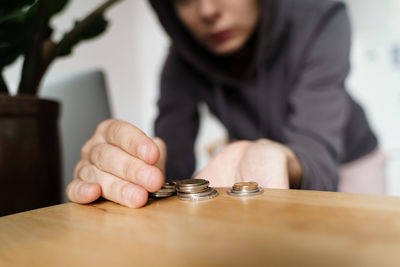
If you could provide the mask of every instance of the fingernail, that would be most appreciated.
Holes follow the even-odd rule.
[[[124,199],[128,201],[130,203],[131,203],[133,198],[134,198],[136,190],[137,190],[133,185],[130,185],[126,186],[123,190],[123,195]]]
[[[149,150],[147,145],[141,145],[138,150],[139,155],[142,160],[146,160],[147,159],[148,151]]]
[[[152,183],[151,182],[152,171],[151,168],[146,167],[141,169],[138,175],[141,182],[145,187],[151,186]]]

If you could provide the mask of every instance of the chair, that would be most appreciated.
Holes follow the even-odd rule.
[[[103,72],[99,70],[95,70],[87,72],[51,80],[43,85],[40,92],[41,97],[57,100],[61,103],[60,133],[62,146],[63,174],[63,201],[66,202],[65,188],[72,178],[74,167],[80,158],[80,150],[83,145],[93,134],[98,124],[111,116],[107,94],[105,78]]]

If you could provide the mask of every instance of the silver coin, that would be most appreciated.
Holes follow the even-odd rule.
[[[241,191],[233,190],[231,189],[227,191],[228,195],[237,197],[241,197],[254,196],[262,194],[264,191],[263,189],[259,187],[258,190],[254,191]]]
[[[177,191],[173,188],[169,189],[170,188],[162,188],[156,192],[167,192],[174,193]]]
[[[166,181],[162,187],[162,188],[169,189],[175,189],[176,187],[176,183],[174,181],[170,180],[168,181]]]
[[[162,188],[155,192],[149,193],[149,196],[152,197],[168,197],[174,195],[176,191],[175,186],[168,182],[164,184]]]
[[[209,187],[208,186],[209,184],[207,183],[205,184],[204,184],[196,186],[187,186],[181,187],[179,186],[175,189],[179,192],[188,193],[198,193],[206,191]]]
[[[199,197],[207,195],[211,193],[213,189],[214,188],[209,187],[204,190],[200,192],[192,193],[186,193],[178,191],[177,194],[179,195],[191,197]]]
[[[230,191],[240,193],[250,193],[259,192],[260,190],[260,188],[258,187],[255,189],[244,189],[238,190],[234,188],[231,188]]]
[[[198,179],[190,178],[192,179],[187,179],[176,181],[176,184],[177,188],[189,187],[193,187],[205,185],[205,184],[209,185],[209,181],[202,179]]]
[[[173,195],[174,195],[174,193],[168,192],[162,192],[156,191],[158,192],[150,193],[149,192],[149,196],[152,197],[160,198],[169,197]]]
[[[210,187],[211,191],[207,190],[207,194],[199,196],[201,195],[197,194],[179,194],[178,192],[178,197],[180,200],[187,201],[199,201],[204,200],[211,199],[217,196],[218,194],[218,193],[215,189],[211,188]]]
[[[176,191],[175,186],[175,182],[171,181],[166,181],[168,182],[165,182],[161,189],[158,190],[158,191],[150,193],[149,194],[150,197],[158,197],[162,198],[167,197],[174,195]]]

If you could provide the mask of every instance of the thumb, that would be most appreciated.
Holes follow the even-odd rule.
[[[162,172],[165,176],[165,171],[167,155],[167,148],[166,144],[161,138],[155,137],[153,140],[159,148],[160,154],[159,160],[157,161],[156,165]]]

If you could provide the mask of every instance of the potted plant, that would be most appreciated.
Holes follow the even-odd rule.
[[[0,216],[12,213],[60,203],[61,199],[61,167],[58,127],[59,103],[51,100],[40,99],[37,95],[40,83],[47,69],[56,58],[65,56],[70,54],[74,46],[80,42],[98,36],[105,31],[108,23],[104,17],[104,11],[121,0],[107,0],[83,19],[76,22],[73,28],[58,41],[52,39],[53,28],[50,23],[51,19],[66,7],[70,0],[3,0],[0,4]],[[5,67],[13,62],[20,56],[24,58],[20,81],[16,95],[10,95],[8,87],[4,79],[3,74]]]

